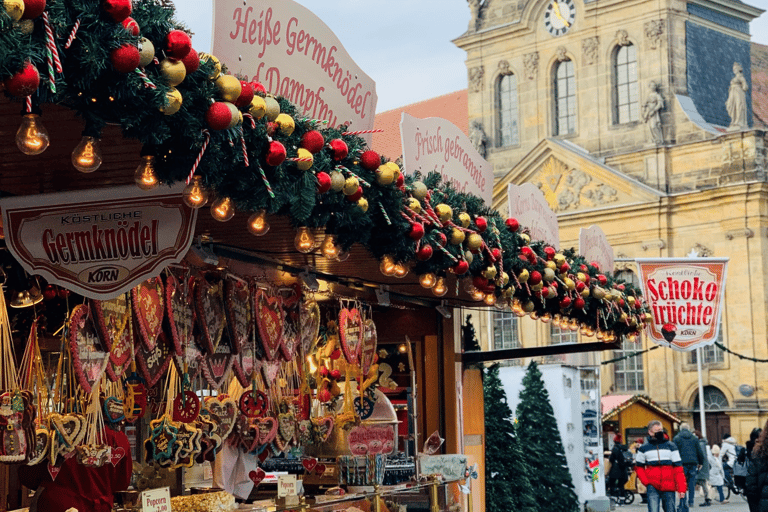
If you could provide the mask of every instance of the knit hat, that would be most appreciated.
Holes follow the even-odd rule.
[[[622,435],[620,434],[616,434],[613,439],[614,443],[621,443],[622,441]]]

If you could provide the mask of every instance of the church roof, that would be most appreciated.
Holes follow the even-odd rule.
[[[752,42],[751,47],[751,58],[752,92],[753,126],[757,128],[760,127],[764,128],[768,127],[768,46]]]
[[[401,114],[405,112],[414,117],[419,118],[439,117],[447,120],[456,126],[463,132],[468,135],[469,122],[468,117],[468,91],[465,89],[376,114],[374,128],[383,130],[383,133],[373,133],[371,148],[382,155],[394,160],[402,155],[402,149],[400,131]]]

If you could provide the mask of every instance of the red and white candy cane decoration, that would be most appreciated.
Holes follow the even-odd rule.
[[[64,49],[69,49],[73,42],[75,38],[81,22],[79,18],[78,18],[64,46]]]
[[[349,131],[341,133],[342,136],[354,135],[358,135],[376,133],[380,133],[384,131],[383,129],[373,129],[369,130]]]
[[[26,97],[26,111],[27,113],[31,113],[32,111],[32,100],[31,95],[30,95]]]
[[[256,123],[254,118],[251,114],[247,113],[245,113],[244,112],[243,117],[248,119],[250,122],[251,128],[254,129],[256,128]]]
[[[206,150],[210,140],[210,132],[206,129],[202,130],[202,132],[205,136],[205,140],[203,144],[200,152],[196,158],[190,173],[186,180],[187,186],[191,181],[202,158]]]
[[[244,135],[242,127],[240,127],[240,138],[242,146],[242,149],[245,167],[249,167],[249,158],[248,156],[246,143],[244,139]]]
[[[56,72],[60,74],[64,71],[60,60],[57,48],[55,41],[54,34],[50,24],[48,13],[44,11],[43,16],[47,40],[46,46],[51,52],[56,71]]]
[[[144,72],[137,68],[134,71],[141,79],[144,84],[145,88],[154,89],[156,89],[156,85],[152,82]]]

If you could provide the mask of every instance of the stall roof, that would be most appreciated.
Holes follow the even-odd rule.
[[[651,398],[645,395],[606,395],[601,398],[602,423],[617,418],[619,413],[633,405],[639,403],[673,422],[679,423],[681,420],[676,416],[655,403]]]

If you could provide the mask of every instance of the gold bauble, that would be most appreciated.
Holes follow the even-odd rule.
[[[562,266],[565,262],[566,260],[565,256],[561,253],[557,253],[554,257],[554,261],[557,265],[558,268]]]
[[[186,69],[183,62],[165,58],[161,61],[159,67],[160,73],[166,80],[169,85],[174,87],[182,83],[186,75]]]
[[[172,115],[176,113],[180,110],[183,100],[181,93],[174,87],[170,87],[166,95],[166,105],[160,108],[160,111],[167,115]]]
[[[630,306],[634,306],[636,300],[635,297],[630,295],[631,296],[628,296],[626,300],[629,305]]]
[[[592,289],[592,296],[596,298],[597,299],[601,299],[605,298],[606,294],[606,291],[602,288],[598,286],[596,286],[596,287]]]
[[[500,276],[501,286],[506,286],[509,282],[510,277],[509,277],[508,273],[504,272],[501,272]],[[509,288],[510,291],[513,288]]]
[[[527,269],[523,269],[518,275],[518,280],[522,283],[523,283],[527,282],[530,277],[530,273]]]
[[[567,277],[566,276],[563,280],[563,281],[565,285],[568,290],[574,290],[575,288],[575,283],[571,278]]]
[[[199,58],[201,62],[213,62],[213,68],[211,72],[208,77],[212,80],[216,80],[220,76],[222,69],[221,63],[216,56],[206,53],[199,53]]]
[[[354,177],[348,177],[345,181],[343,188],[343,194],[349,196],[354,194],[357,192],[360,185],[358,179]]]
[[[588,278],[587,274],[583,273],[584,272],[579,272],[576,277],[577,277],[578,280],[585,283],[587,282]]]
[[[496,276],[497,274],[497,270],[495,266],[490,266],[486,268],[485,268],[482,273],[485,278],[489,280],[493,280]]]
[[[395,179],[394,173],[391,168],[385,164],[383,164],[376,169],[375,174],[376,182],[381,185],[388,185],[392,183]]]
[[[557,266],[554,261],[550,261],[552,260],[545,262],[545,267],[554,271],[557,267]]]
[[[422,209],[420,202],[415,198],[409,198],[406,203],[408,207],[416,213],[419,214],[421,213]]]
[[[545,268],[543,271],[542,276],[545,281],[550,282],[554,281],[555,277],[555,271],[550,268]]]
[[[363,197],[361,197],[357,202],[357,206],[364,212],[368,212],[369,205],[368,200]]]
[[[428,193],[428,189],[424,183],[420,181],[417,181],[412,184],[412,195],[417,199],[422,202],[426,197]]]
[[[394,176],[394,180],[398,179],[401,173],[401,170],[399,166],[394,162],[391,161],[386,163],[385,162],[384,166],[388,167],[392,172]]]
[[[586,299],[586,298],[590,297],[591,293],[591,290],[588,288],[584,288],[580,293],[581,296]]]
[[[260,96],[254,96],[249,109],[250,114],[256,119],[261,119],[266,113],[266,104],[264,99]]]
[[[462,227],[467,228],[468,228],[471,222],[471,218],[470,215],[465,212],[461,212],[458,217],[458,219]]]
[[[451,207],[443,203],[441,203],[435,206],[435,212],[438,217],[440,221],[444,223],[451,220],[453,213]]]
[[[147,66],[152,63],[155,57],[155,49],[153,43],[148,39],[143,37],[140,39],[139,46],[140,58],[139,67],[143,68]]]
[[[234,76],[222,74],[215,80],[215,84],[220,93],[223,100],[232,103],[236,102],[242,91],[242,86],[240,81]]]
[[[280,108],[279,104],[275,98],[267,95],[264,99],[266,106],[266,113],[268,121],[275,121],[280,113]]]
[[[471,251],[475,251],[479,250],[482,246],[483,242],[481,235],[475,233],[471,233],[467,239],[467,248]]]
[[[474,259],[473,253],[469,251],[465,251],[464,254],[464,258],[467,262],[470,266],[471,265]]]
[[[465,237],[465,233],[461,230],[457,228],[453,228],[451,234],[450,243],[454,245],[459,245],[464,241]]]
[[[238,126],[243,123],[243,118],[242,114],[236,106],[232,103],[224,102],[229,109],[231,114],[231,120],[229,124],[229,128],[234,128]]]
[[[4,7],[6,12],[13,21],[19,21],[21,18],[24,12],[25,5],[23,0],[3,0]]]
[[[533,312],[535,308],[535,304],[531,301],[528,301],[522,304],[522,310],[527,313]]]
[[[283,135],[290,136],[293,132],[295,128],[295,121],[289,114],[282,113],[277,116],[275,120],[276,124],[278,124],[280,131]]]
[[[529,245],[531,241],[531,239],[529,235],[525,233],[523,233],[519,235],[519,236],[524,244],[525,245]]]
[[[296,164],[298,169],[304,171],[309,170],[313,164],[313,157],[312,153],[302,147],[297,150],[297,160]]]
[[[344,177],[340,172],[336,171],[332,171],[330,174],[331,182],[331,189],[336,192],[342,191],[345,185],[346,181]]]

